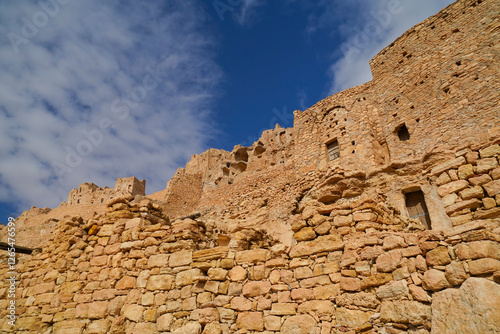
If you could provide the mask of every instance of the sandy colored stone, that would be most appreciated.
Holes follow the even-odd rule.
[[[263,314],[260,312],[241,312],[243,313],[239,313],[236,322],[237,327],[241,329],[249,330],[262,331],[264,328]]]
[[[342,277],[340,280],[340,286],[342,290],[349,291],[360,291],[361,287],[361,280],[357,278],[346,277]]]
[[[281,303],[277,302],[279,303],[274,303],[271,305],[271,309],[270,314],[273,315],[293,315],[297,313],[297,304],[293,303]]]
[[[440,246],[426,253],[426,262],[428,266],[437,266],[449,264],[451,261],[447,247]]]
[[[115,287],[116,289],[121,290],[125,290],[129,289],[134,288],[134,287],[136,283],[136,278],[131,276],[124,276],[123,278],[118,281]]]
[[[477,167],[476,171],[478,174],[482,174],[487,172],[498,167],[498,162],[496,158],[495,157],[492,157],[488,158],[484,158],[477,160],[476,165],[477,163]]]
[[[201,325],[205,325],[212,322],[219,321],[219,312],[216,308],[210,307],[208,308],[203,308],[198,310],[199,320],[198,320]]]
[[[455,251],[459,259],[462,260],[486,258],[486,257],[491,258],[500,259],[500,247],[499,243],[493,241],[487,240],[480,241],[476,241],[468,243],[460,243],[455,246]]]
[[[470,262],[469,263],[469,270],[472,275],[477,275],[488,274],[493,273],[497,271],[500,271],[500,261],[495,259],[488,258],[484,258],[482,259],[474,260]]]
[[[484,188],[488,195],[488,196],[492,197],[498,194],[500,194],[500,179],[493,181],[483,184],[483,188]]]
[[[174,282],[173,276],[169,275],[153,275],[149,277],[149,278],[146,285],[146,289],[151,291],[154,290],[168,290],[172,289]]]
[[[442,186],[438,187],[438,194],[442,197],[443,197],[448,194],[457,192],[462,190],[468,187],[469,183],[465,180],[459,180],[457,181],[451,182]]]
[[[144,310],[144,307],[141,306],[136,304],[126,304],[122,309],[122,315],[127,319],[132,321],[137,322],[142,318]]]
[[[474,176],[474,169],[472,164],[465,164],[467,165],[463,165],[458,168],[458,177],[461,179],[467,179],[473,176]]]
[[[170,254],[169,261],[169,266],[172,267],[176,267],[185,266],[189,265],[192,261],[192,256],[193,252],[188,250],[181,250]]]
[[[381,300],[392,300],[405,298],[409,293],[408,286],[406,280],[396,281],[390,282],[377,288],[376,293],[377,297]]]
[[[334,315],[335,309],[334,305],[331,301],[323,300],[317,301],[319,300],[312,300],[310,301],[306,301],[302,303],[298,306],[298,313],[302,313],[306,314],[310,312],[313,312],[319,316],[327,315],[332,316]]]
[[[380,272],[391,272],[396,269],[397,266],[401,260],[402,256],[401,255],[401,251],[399,250],[392,250],[380,255],[376,260],[377,270]]]
[[[269,250],[263,249],[253,249],[255,250],[250,250],[237,252],[235,257],[236,263],[240,264],[245,263],[251,263],[264,262],[270,259],[271,257],[271,253]]]
[[[248,275],[248,273],[246,269],[240,266],[235,266],[237,267],[233,267],[228,273],[228,276],[231,281],[242,281],[246,279]]]
[[[302,242],[292,247],[289,254],[291,258],[311,255],[322,252],[326,252],[340,250],[344,248],[344,245],[337,235],[327,235],[325,236],[320,236],[312,241],[308,241]]]
[[[175,334],[201,334],[202,330],[201,325],[197,322],[189,322],[189,323],[178,329],[177,329],[171,333]]]
[[[392,274],[386,273],[382,273],[384,274],[379,274],[367,277],[363,277],[361,281],[361,289],[365,289],[369,287],[379,286],[384,284],[392,280],[393,278]]]
[[[175,283],[178,287],[192,284],[198,281],[198,277],[199,278],[203,276],[202,270],[196,268],[194,269],[186,270],[178,273],[175,279]]]
[[[485,174],[481,175],[471,178],[468,180],[472,186],[480,186],[489,182],[493,180],[492,179],[488,174]]]
[[[500,308],[500,285],[483,278],[468,278],[459,289],[447,289],[433,294],[432,309],[432,327],[433,333],[451,333],[455,334],[488,333],[500,333],[500,314],[498,311]]]
[[[249,297],[254,297],[264,295],[268,293],[270,291],[271,287],[271,283],[267,281],[250,281],[243,285],[243,289],[242,291],[244,296],[248,298]]]
[[[444,288],[450,287],[450,283],[447,280],[444,272],[434,269],[430,269],[424,273],[422,284],[423,284],[424,289],[429,290],[433,290],[435,291],[440,290]]]
[[[77,320],[63,320],[65,321],[58,322],[53,325],[53,333],[56,334],[82,334],[85,327],[85,322]],[[19,323],[20,322],[16,322],[16,325],[21,327]],[[21,320],[20,318],[18,321]]]
[[[310,315],[297,315],[289,317],[285,321],[281,329],[281,333],[298,334],[308,334],[313,333],[313,329],[315,328],[316,324],[316,320]]]
[[[416,325],[422,325],[427,321],[431,321],[431,309],[430,305],[423,304],[417,301],[383,301],[380,312],[380,318],[382,322],[392,322]]]
[[[428,294],[422,287],[412,284],[410,284],[409,287],[409,291],[415,300],[422,302],[429,302],[432,300],[431,299]]]
[[[336,324],[342,326],[349,328],[356,328],[360,326],[369,321],[370,317],[375,313],[371,312],[367,312],[358,310],[352,310],[344,307],[336,308],[335,314]]]
[[[455,285],[459,285],[469,277],[469,276],[464,269],[463,264],[460,262],[453,262],[446,266],[445,270],[445,274],[446,278],[450,284]]]

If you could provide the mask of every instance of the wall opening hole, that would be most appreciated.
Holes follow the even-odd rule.
[[[354,141],[350,142],[353,144],[351,145],[356,145],[356,142]]]
[[[419,191],[410,192],[405,194],[405,199],[406,205],[408,212],[410,218],[419,219],[422,223],[427,229],[431,229],[431,222],[428,210],[426,205],[424,195],[420,189]]]
[[[461,66],[461,61],[457,61],[456,64],[457,66]]]
[[[452,33],[458,33],[460,30],[457,28],[456,28],[452,30]]]
[[[406,124],[402,124],[399,128],[396,129],[397,133],[398,136],[401,141],[406,141],[410,139],[410,135],[407,126],[406,128]]]
[[[451,88],[447,87],[443,89],[443,92],[446,94],[448,94],[450,90],[450,89]]]

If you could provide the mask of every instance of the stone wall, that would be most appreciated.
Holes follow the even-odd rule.
[[[86,205],[103,204],[112,198],[126,194],[141,195],[145,195],[145,190],[146,180],[140,181],[134,177],[130,177],[126,178],[118,178],[113,189],[106,187],[102,188],[92,183],[84,183],[80,185],[78,189],[72,189],[69,194],[67,202],[63,204],[72,205],[79,204]]]
[[[245,229],[230,235],[222,234],[204,217],[169,222],[158,203],[141,197],[113,199],[106,213],[87,222],[76,216],[59,222],[54,238],[38,253],[24,259],[19,267],[16,329],[12,329],[5,320],[6,286],[0,287],[2,331],[6,333],[115,333],[243,333],[247,332],[342,333],[492,333],[498,330],[500,321],[493,297],[500,295],[500,229],[498,220],[478,220],[441,231],[419,231],[419,227],[402,222],[396,211],[382,202],[360,201],[351,203],[350,207],[323,209],[307,206],[291,222],[297,243],[287,248],[262,231]],[[451,295],[457,306],[450,306],[448,299]],[[449,321],[460,315],[458,322]]]

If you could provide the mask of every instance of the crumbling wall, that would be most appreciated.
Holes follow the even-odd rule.
[[[348,206],[322,208],[307,206],[289,222],[295,230],[302,226],[295,236],[296,244],[286,248],[270,236],[255,230],[242,230],[231,235],[222,234],[203,218],[169,221],[162,212],[159,204],[143,198],[119,198],[111,202],[107,213],[86,222],[76,216],[60,221],[54,240],[19,266],[16,312],[19,318],[14,329],[5,321],[6,282],[1,282],[2,310],[0,327],[4,333],[40,333],[51,329],[53,333],[223,333],[246,332],[347,333],[363,332],[382,333],[448,333],[449,320],[457,316],[462,327],[453,326],[453,333],[494,332],[500,322],[488,296],[499,296],[500,268],[499,220],[478,220],[441,231],[419,231],[418,226],[405,223],[397,211],[378,199],[353,202]],[[451,294],[456,297],[458,316],[445,300]],[[303,228],[309,228],[312,233],[306,234]],[[482,308],[481,315],[474,311]]]
[[[126,178],[118,178],[113,189],[108,187],[102,188],[92,183],[81,183],[78,189],[72,189],[69,194],[68,197],[67,205],[73,205],[77,204],[86,205],[103,204],[115,197],[122,196],[126,194],[141,195],[145,196],[145,188],[146,180],[139,181],[134,177],[130,177]]]

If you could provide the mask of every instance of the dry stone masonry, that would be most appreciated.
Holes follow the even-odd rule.
[[[39,249],[30,255],[17,254],[16,327],[7,323],[7,281],[0,281],[0,332],[29,334],[170,333],[221,334],[232,333],[377,334],[500,333],[500,136],[499,79],[500,2],[493,0],[460,0],[409,30],[371,60],[373,80],[324,99],[307,110],[294,112],[294,127],[268,129],[251,147],[237,146],[230,152],[214,149],[193,156],[185,168],[180,168],[163,191],[145,196],[145,182],[134,178],[118,179],[113,190],[86,183],[69,193],[68,201],[53,210],[33,208],[18,217],[18,244]],[[8,272],[6,254],[0,254],[2,276]]]

